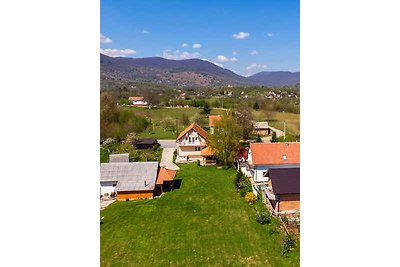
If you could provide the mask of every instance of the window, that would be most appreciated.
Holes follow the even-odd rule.
[[[269,173],[266,171],[264,172],[263,173],[263,177],[268,177],[267,174]]]
[[[201,150],[200,147],[196,146],[195,149],[195,151],[200,151]]]
[[[116,183],[111,186],[115,187],[117,186],[117,185]]]

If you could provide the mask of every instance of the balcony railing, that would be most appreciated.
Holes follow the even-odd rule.
[[[183,141],[178,144],[181,146],[206,146],[206,142],[196,141],[188,142],[190,141]]]

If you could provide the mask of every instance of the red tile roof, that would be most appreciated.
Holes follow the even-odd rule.
[[[168,169],[163,167],[161,167],[158,172],[156,184],[163,184],[164,181],[173,181],[177,172],[178,171]]]
[[[212,127],[210,126],[215,126],[215,124],[221,120],[221,116],[219,115],[210,115],[209,118],[209,126]]]
[[[178,140],[184,136],[188,131],[192,129],[194,130],[201,136],[205,139],[207,139],[208,136],[206,131],[197,124],[194,121],[192,124],[182,131],[179,135],[177,139]]]
[[[213,148],[212,150],[211,147],[208,146],[206,147],[205,148],[201,150],[201,155],[204,156],[213,156],[214,154]]]
[[[235,158],[235,160],[241,160],[243,158],[245,160],[249,159],[248,158],[248,154],[249,148],[245,147],[247,148],[241,148],[239,149],[237,154]]]
[[[252,157],[252,161],[254,165],[277,165],[296,164],[300,164],[300,142],[289,142],[287,143],[251,143],[250,146]]]
[[[130,101],[141,101],[145,98],[141,96],[137,97],[134,97],[132,96],[127,99]]]

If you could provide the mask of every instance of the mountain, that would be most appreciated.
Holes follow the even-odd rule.
[[[256,85],[277,86],[294,85],[300,83],[300,72],[277,71],[271,72],[261,72],[246,78],[235,73],[227,69],[222,68],[208,61],[199,59],[175,60],[166,59],[161,57],[138,58],[118,57],[110,57],[100,53],[101,81],[104,83],[127,81],[134,82],[143,82],[184,87],[208,87],[232,85]]]
[[[222,68],[208,61],[199,59],[175,60],[171,60],[159,57],[140,58],[112,57],[100,54],[101,80],[120,80],[140,82],[148,82],[187,87],[198,87],[219,86],[231,84],[232,85],[251,85],[256,83],[227,69]]]
[[[258,84],[269,86],[279,86],[292,85],[299,84],[300,82],[300,72],[275,71],[271,72],[265,71],[264,72],[260,72],[251,76],[247,77],[249,80]]]

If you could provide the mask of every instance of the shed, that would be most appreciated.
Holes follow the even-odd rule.
[[[151,198],[154,196],[155,183],[157,178],[158,170],[158,162],[116,162],[114,163],[102,163],[100,167],[100,175],[101,193],[117,192],[118,196],[118,200],[132,199]]]

